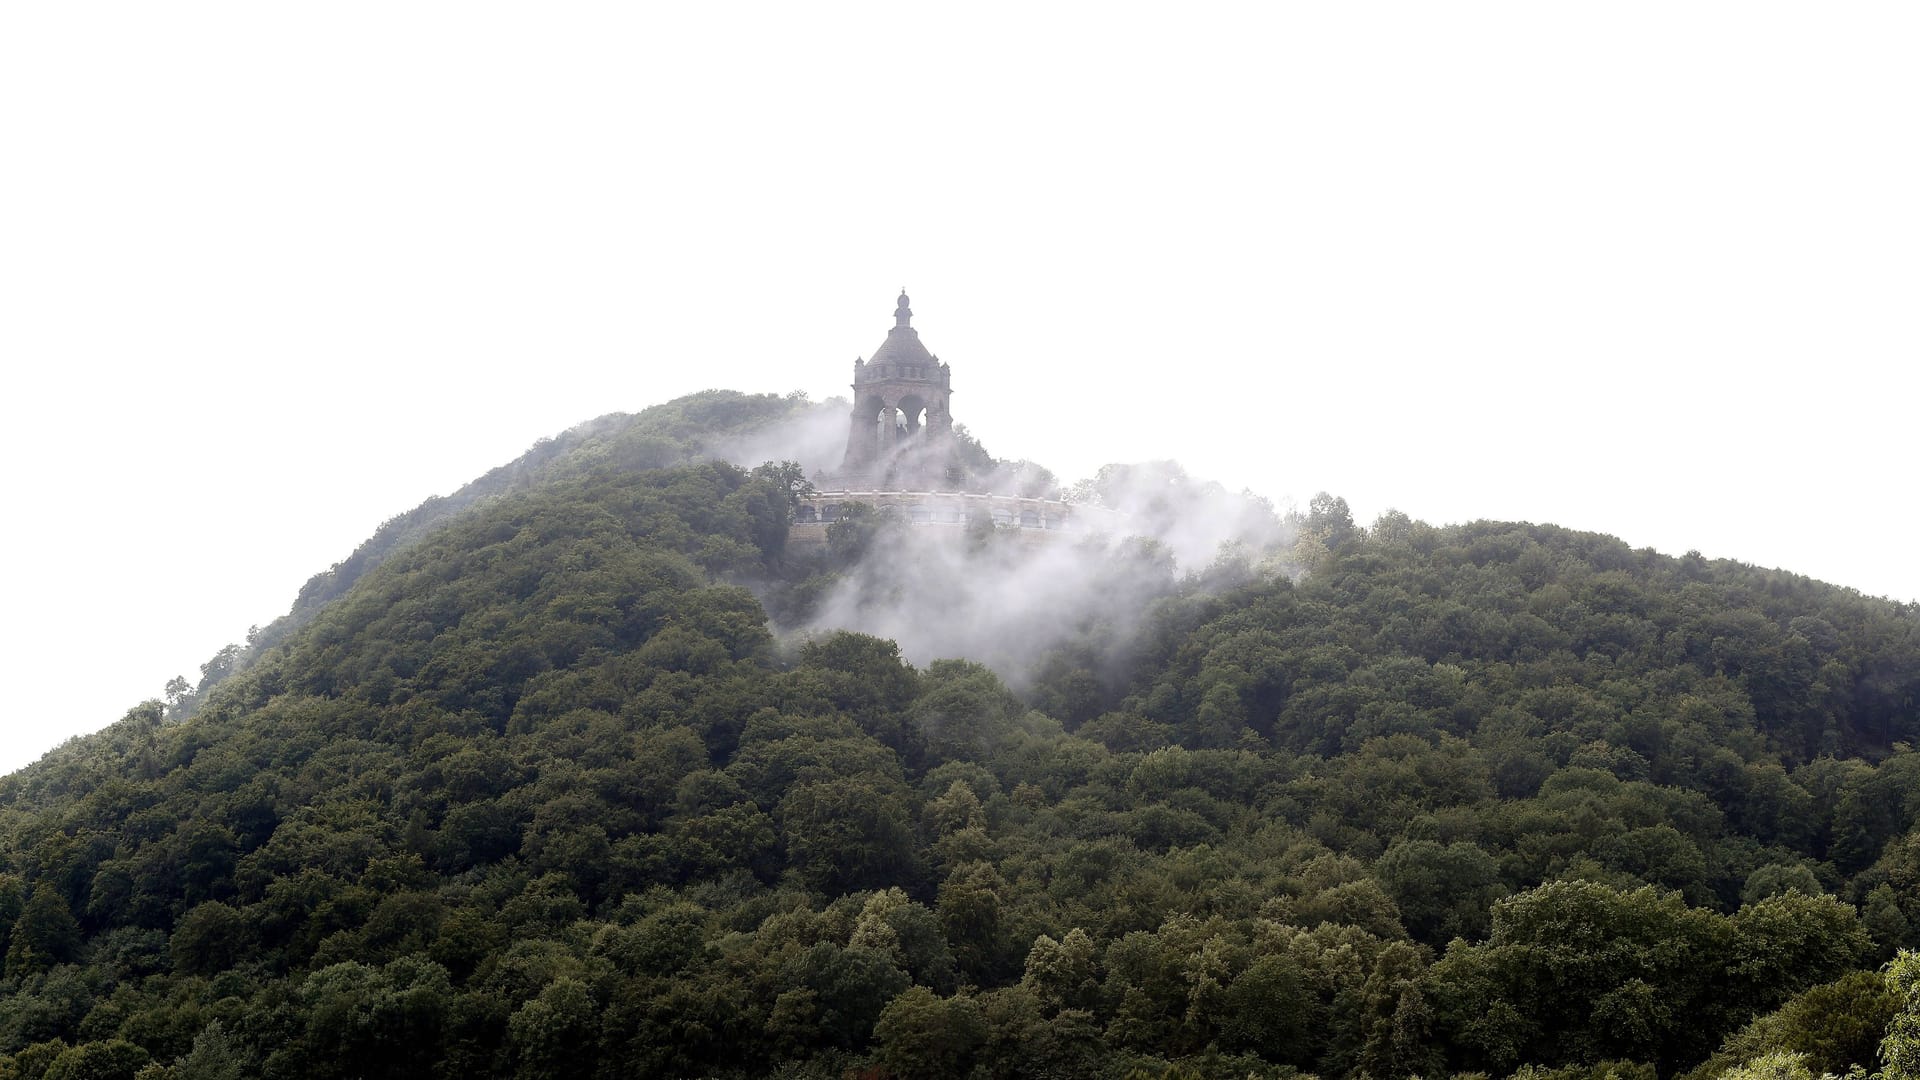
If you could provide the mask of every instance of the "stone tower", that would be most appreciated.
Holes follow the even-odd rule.
[[[895,325],[870,360],[855,360],[850,432],[842,470],[849,481],[862,481],[869,486],[925,488],[940,487],[948,479],[952,446],[950,369],[926,349],[912,325],[909,298],[903,290],[897,301]]]

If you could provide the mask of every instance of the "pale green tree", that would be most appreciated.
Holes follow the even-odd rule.
[[[1920,1077],[1920,953],[1902,949],[1885,970],[1889,988],[1900,998],[1900,1010],[1889,1025],[1881,1047],[1885,1080],[1915,1080]]]

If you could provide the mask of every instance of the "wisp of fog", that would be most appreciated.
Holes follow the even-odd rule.
[[[1298,573],[1288,558],[1296,530],[1293,514],[1283,519],[1265,499],[1190,478],[1173,462],[1110,466],[1062,491],[1048,473],[1026,462],[1001,462],[965,487],[992,494],[1043,496],[1110,510],[1111,526],[1084,532],[1047,532],[976,522],[968,526],[918,525],[880,515],[865,524],[868,534],[838,548],[834,571],[803,622],[779,629],[790,641],[841,629],[892,639],[917,666],[942,658],[964,658],[984,663],[1019,691],[1051,652],[1069,641],[1129,641],[1153,601],[1179,589],[1215,587],[1258,573]],[[815,478],[838,466],[846,441],[848,403],[833,398],[721,448],[721,456],[744,467],[767,461],[793,461]]]

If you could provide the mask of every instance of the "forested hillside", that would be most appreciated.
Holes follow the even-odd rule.
[[[1126,602],[1077,608],[1001,674],[968,656],[908,664],[891,640],[817,628],[820,604],[850,580],[876,603],[907,595],[935,620],[966,579],[909,580],[914,529],[856,514],[815,554],[785,549],[799,469],[700,460],[702,451],[805,410],[794,400],[705,394],[634,418],[612,418],[452,507],[424,510],[312,587],[297,614],[170,720],[157,701],[0,784],[0,1078],[388,1077],[1441,1077],[1790,1077],[1886,1068],[1890,1080],[1919,1075],[1920,961],[1878,968],[1920,938],[1920,611],[1784,573],[1630,548],[1606,536],[1524,524],[1427,525],[1392,513],[1362,528],[1332,496],[1191,568],[1149,540],[1073,549],[1086,588]],[[977,574],[1012,572],[1030,549],[987,525],[965,540]]]
[[[651,469],[705,459],[748,460],[765,440],[795,458],[817,456],[810,431],[824,430],[828,415],[836,426],[841,419],[838,407],[812,404],[800,396],[751,395],[711,390],[652,407],[636,415],[608,414],[543,440],[513,462],[494,469],[447,496],[435,496],[385,522],[349,556],[306,581],[288,614],[252,631],[246,644],[232,643],[203,665],[197,685],[181,677],[169,685],[168,713],[175,719],[190,715],[204,693],[286,639],[388,557],[467,510],[534,485],[597,468]]]

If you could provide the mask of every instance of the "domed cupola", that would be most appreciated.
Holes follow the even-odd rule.
[[[950,441],[952,424],[949,407],[951,393],[949,368],[926,348],[913,325],[909,297],[903,289],[897,300],[894,326],[869,360],[856,360],[853,385],[854,403],[844,469],[850,473],[876,474],[903,450],[916,446],[925,450],[940,449],[941,454],[913,454],[918,465],[911,472],[927,472],[938,459],[938,476],[898,477],[931,486],[944,478],[944,453]]]

